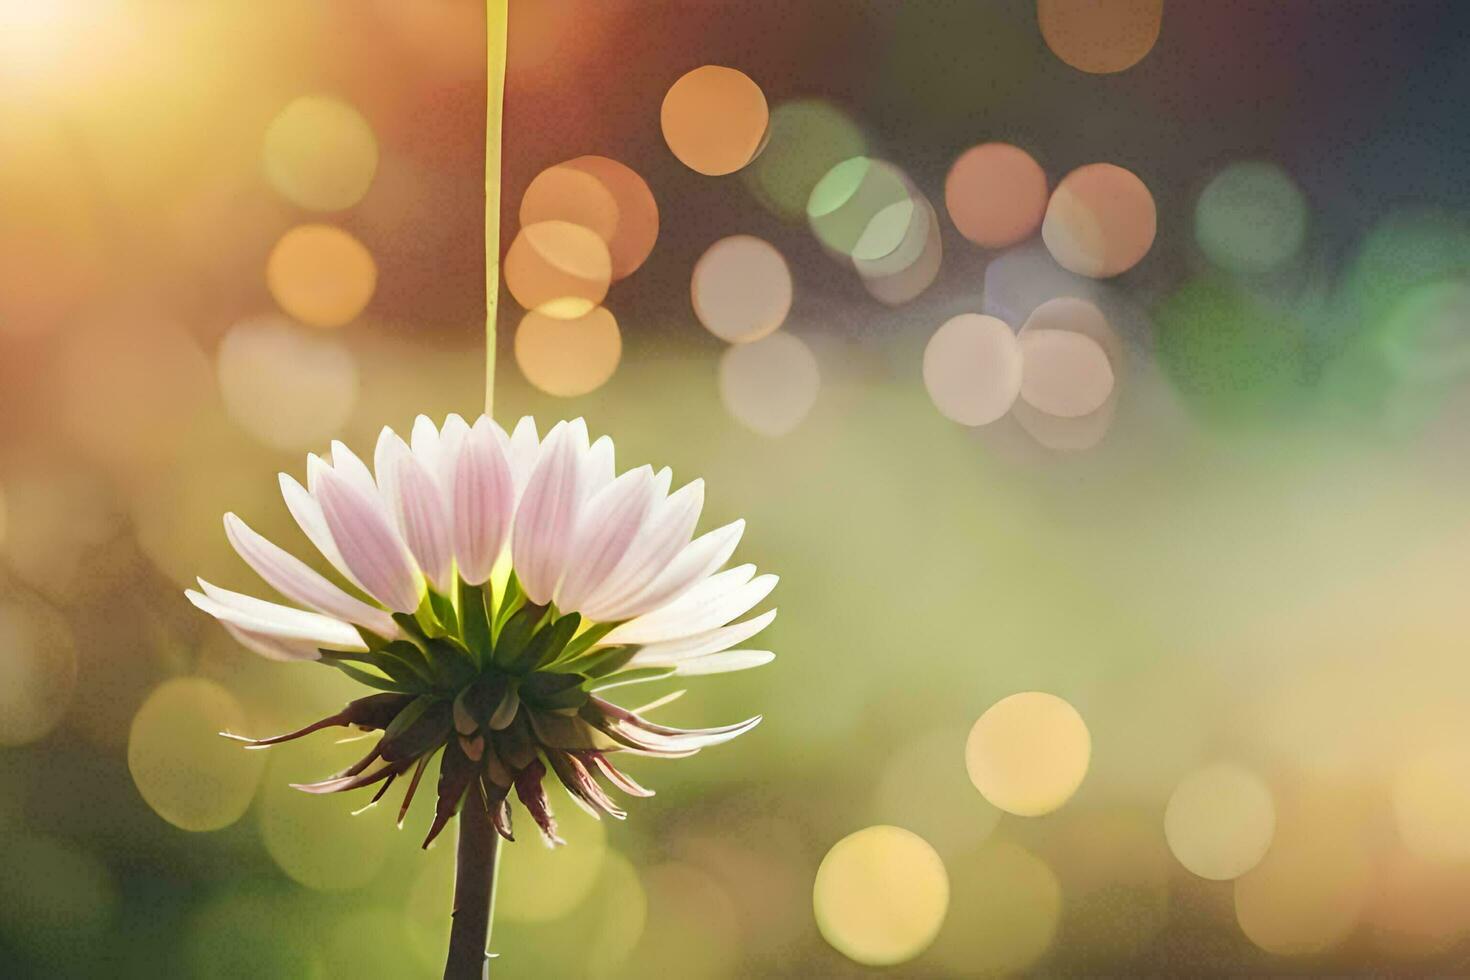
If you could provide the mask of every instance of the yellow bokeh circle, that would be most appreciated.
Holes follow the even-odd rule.
[[[305,224],[291,229],[279,240],[269,256],[266,272],[267,284],[272,295],[285,312],[301,322],[320,327],[338,327],[350,322],[360,314],[372,297],[376,287],[377,269],[371,253],[352,235],[337,227],[321,224]]]
[[[964,753],[971,781],[990,803],[1005,811],[1020,816],[1039,816],[1057,809],[1069,800],[1084,780],[1090,760],[1091,742],[1087,727],[1080,715],[1067,701],[1045,692],[1022,692],[1003,699],[989,708],[972,727]]]
[[[586,315],[603,302],[611,280],[611,257],[606,243],[594,230],[562,220],[548,220],[523,227],[511,244],[503,264],[507,288],[522,307],[559,319],[576,319]]]
[[[559,319],[534,310],[525,313],[515,335],[514,350],[517,363],[527,379],[539,389],[554,396],[573,397],[586,394],[600,387],[611,378],[621,358],[622,340],[616,319],[605,307],[597,307],[581,317],[573,320]]]
[[[1232,880],[1253,868],[1265,855],[1275,833],[1275,804],[1268,785],[1252,771],[1236,764],[1216,764],[1193,772],[1178,784],[1168,802],[1164,817],[1165,837],[1174,856],[1193,873],[1211,880]]]
[[[266,760],[261,753],[244,751],[239,744],[220,737],[220,731],[242,731],[246,722],[244,710],[230,692],[214,682],[196,677],[183,677],[165,681],[148,696],[132,720],[127,750],[128,766],[138,790],[152,809],[166,821],[190,832],[216,830],[231,825],[244,814],[253,797]]]
[[[723,66],[706,65],[682,75],[668,90],[661,107],[660,122],[665,141],[675,156],[692,170],[711,177],[732,173],[749,164],[762,148],[769,129],[769,109],[761,88],[743,72]]]
[[[292,203],[315,211],[337,211],[353,206],[364,196],[374,177],[378,163],[378,145],[370,125],[356,108],[337,98],[320,94],[298,97],[283,108],[271,122],[264,137],[264,166],[267,179],[274,189]]]
[[[870,966],[889,966],[915,958],[930,945],[944,922],[949,900],[949,882],[942,860],[928,843],[908,830],[880,824],[853,833],[836,843],[820,863],[813,889],[813,905],[818,927],[826,941],[853,961]]]

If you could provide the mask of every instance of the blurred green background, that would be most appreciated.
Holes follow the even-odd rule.
[[[621,466],[650,462],[707,482],[706,527],[746,517],[742,558],[781,575],[769,668],[693,682],[662,721],[712,725],[764,713],[757,731],[687,762],[627,766],[659,794],[608,826],[563,805],[569,848],[507,847],[493,941],[498,976],[859,976],[881,961],[903,976],[1381,972],[1459,972],[1470,958],[1470,694],[1466,424],[1470,417],[1470,119],[1456,97],[1470,82],[1470,10],[1453,3],[1100,2],[1101,19],[1069,29],[1056,3],[512,0],[508,57],[502,250],[517,236],[526,187],[549,166],[590,153],[618,159],[644,178],[658,204],[658,238],[645,264],[606,290],[617,343],[584,348],[573,330],[518,350],[522,305],[503,292],[497,417],[575,417],[616,439]],[[181,598],[194,576],[260,593],[219,525],[226,509],[304,555],[275,483],[335,437],[364,452],[381,426],[478,411],[482,399],[484,10],[477,2],[0,0],[0,868],[0,961],[7,976],[436,977],[447,937],[453,838],[419,852],[424,802],[399,834],[386,808],[348,816],[366,800],[306,797],[286,785],[338,769],[357,747],[322,738],[247,754],[212,733],[285,731],[335,710],[355,689],[335,672],[254,657]],[[1110,161],[1138,175],[1157,209],[1157,234],[1143,260],[1108,281],[1063,272],[1034,228],[1008,248],[983,248],[956,231],[944,185],[954,159],[987,140],[1022,146],[1054,187],[1078,165]],[[973,429],[941,415],[922,368],[930,336],[954,314],[987,313],[1018,329],[1040,301],[1087,298],[1116,334],[1109,405],[1083,419],[1053,419],[1025,404]],[[834,163],[863,154],[901,166],[912,201],[933,204],[943,259],[905,303],[883,303],[805,216],[810,191]],[[676,79],[705,63],[739,68],[764,94],[754,158],[730,176],[701,175],[670,151],[659,107]],[[791,268],[792,306],[768,338],[730,347],[695,316],[690,274],[709,244],[738,233],[769,241]],[[1069,703],[1086,727],[1005,730],[971,729],[994,704],[1018,692],[1045,692]],[[1137,62],[1102,74],[1075,64],[1122,48]],[[997,786],[983,776],[995,752],[1020,767]]]

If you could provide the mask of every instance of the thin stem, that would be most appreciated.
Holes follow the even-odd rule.
[[[489,960],[487,952],[493,914],[500,838],[476,790],[473,786],[460,810],[453,912],[449,950],[444,972],[444,980],[485,980],[489,975]]]
[[[493,410],[497,344],[497,316],[500,268],[500,240],[501,142],[509,0],[487,0],[487,103],[484,159],[485,167],[485,229],[486,353],[485,414],[492,415]]]

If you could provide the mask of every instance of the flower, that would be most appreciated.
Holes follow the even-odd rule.
[[[488,416],[469,424],[450,414],[441,430],[420,415],[408,444],[386,427],[378,440],[372,470],[342,443],[333,443],[329,461],[309,455],[306,487],[282,473],[280,483],[288,509],[311,542],[357,592],[343,588],[259,534],[231,512],[223,520],[233,549],[293,607],[229,591],[204,581],[186,596],[245,646],[273,660],[324,662],[379,691],[293,733],[244,742],[261,748],[337,725],[382,733],[369,754],[333,778],[297,787],[316,794],[379,785],[374,804],[401,775],[410,780],[399,814],[400,825],[430,761],[440,752],[436,814],[423,845],[427,847],[465,800],[485,807],[500,835],[513,840],[509,798],[513,790],[550,844],[562,844],[542,783],[548,766],[588,813],[626,817],[598,779],[632,796],[653,795],[613,765],[616,753],[682,758],[754,728],[760,716],[725,727],[687,730],[652,723],[643,715],[668,697],[637,711],[618,707],[600,694],[611,687],[675,676],[709,674],[758,666],[774,659],[771,652],[736,648],[772,622],[774,610],[734,623],[766,598],[778,580],[745,564],[724,570],[744,530],[742,520],[693,537],[704,500],[699,479],[671,492],[671,472],[643,466],[615,476],[613,442],[604,436],[591,444],[584,421],[558,422],[541,441],[532,419],[524,417],[509,436]]]

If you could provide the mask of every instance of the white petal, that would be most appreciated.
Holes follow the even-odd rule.
[[[515,483],[517,498],[521,495],[539,456],[540,444],[534,419],[528,415],[519,420],[510,437],[510,448],[508,456]]]
[[[598,621],[614,621],[636,618],[672,602],[725,564],[738,544],[744,528],[744,520],[739,520],[714,530],[689,543],[646,588],[602,611],[604,617]]]
[[[350,448],[340,441],[333,441],[331,445],[332,467],[338,474],[346,478],[355,486],[376,502],[378,488],[368,467]]]
[[[631,659],[630,664],[648,666],[676,663],[723,651],[744,642],[764,629],[775,617],[777,611],[771,610],[747,621],[722,627],[684,638],[657,644],[646,645]]]
[[[368,593],[393,611],[411,613],[417,609],[424,591],[421,576],[400,536],[390,524],[376,493],[369,497],[355,482],[333,470],[321,472],[315,494],[330,532],[347,565]]]
[[[505,456],[505,435],[492,420],[483,415],[464,436],[451,473],[452,501],[452,538],[461,576],[470,584],[479,585],[487,579],[506,542],[514,511],[514,483],[509,463]]]
[[[603,583],[626,553],[638,534],[653,503],[653,473],[650,467],[644,466],[626,473],[609,483],[592,497],[579,516],[571,553],[573,558],[556,593],[556,604],[562,612],[577,611],[585,599]]]
[[[414,454],[433,472],[440,472],[441,437],[438,429],[427,416],[420,414],[415,419],[410,436],[410,445]]]
[[[351,625],[323,615],[289,607],[226,590],[200,580],[205,595],[189,589],[185,594],[195,606],[218,619],[260,634],[283,640],[310,642],[316,646],[350,650],[367,650],[356,630]]]
[[[746,564],[711,576],[699,582],[677,600],[616,628],[601,641],[601,645],[648,644],[661,642],[706,631],[723,625],[747,612],[766,597],[778,581],[775,575],[766,575],[751,581],[755,566]]]
[[[564,570],[576,521],[585,442],[585,424],[579,431],[574,423],[558,423],[544,441],[538,462],[526,486],[515,516],[512,544],[513,564],[522,587],[533,602],[543,604],[551,600],[554,589]]]
[[[279,479],[282,495],[290,512],[305,535],[338,572],[359,588],[364,587],[348,567],[334,541],[318,503],[308,490],[287,474],[281,472]],[[317,460],[312,455],[309,459],[309,469],[311,460]]]
[[[614,444],[608,436],[602,436],[592,444],[584,459],[584,474],[583,491],[584,499],[589,499],[612,482],[615,475],[615,459]]]
[[[771,651],[748,650],[725,651],[683,662],[676,669],[676,676],[695,676],[738,671],[762,666],[774,660],[775,656]]]
[[[221,624],[230,635],[248,649],[269,659],[280,661],[311,661],[320,659],[319,647],[300,641],[285,641],[237,626],[229,622],[221,621]]]
[[[440,482],[402,440],[388,428],[383,428],[374,457],[379,486],[404,542],[420,568],[440,595],[449,595],[453,582],[453,554],[450,531],[450,519]]]
[[[266,582],[287,598],[335,618],[360,625],[386,638],[393,639],[399,635],[398,627],[389,614],[348,594],[300,560],[253,530],[235,514],[229,513],[223,517],[227,536],[235,550]]]
[[[689,542],[703,504],[703,481],[695,480],[670,496],[655,504],[634,542],[623,559],[596,592],[587,599],[587,613],[600,621],[611,621],[613,617],[610,611],[621,611],[631,599],[650,586]],[[655,486],[666,484],[668,471],[664,470],[655,476]]]

